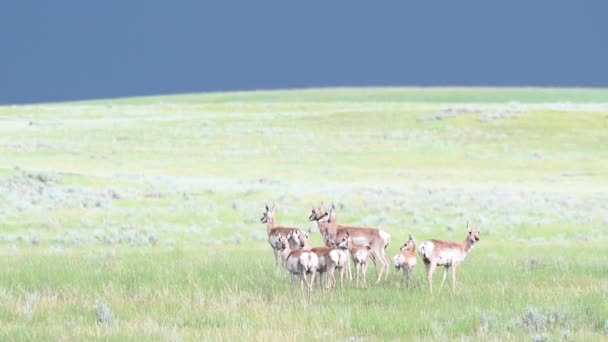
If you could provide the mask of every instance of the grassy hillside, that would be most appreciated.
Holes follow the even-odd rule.
[[[0,339],[187,339],[316,339],[345,340],[353,337],[374,340],[399,339],[605,339],[608,332],[608,243],[608,89],[369,88],[184,95],[92,101],[74,103],[0,107],[0,263]],[[348,285],[343,292],[316,294],[310,306],[303,302],[298,291],[290,291],[286,275],[273,270],[274,258],[266,240],[266,228],[259,221],[265,203],[276,202],[279,224],[313,229],[313,246],[322,243],[315,226],[307,220],[311,203],[336,202],[340,222],[384,228],[393,235],[388,255],[393,256],[410,233],[420,242],[428,238],[464,239],[466,220],[481,225],[481,242],[459,269],[457,294],[444,291],[429,297],[421,261],[414,272],[416,287],[407,291],[394,280],[362,290]],[[368,275],[370,282],[375,274],[372,266]]]

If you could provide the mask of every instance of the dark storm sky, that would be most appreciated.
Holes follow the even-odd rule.
[[[608,1],[421,1],[417,3],[369,1],[112,1],[26,1],[3,1],[0,5],[0,104],[41,102],[154,94],[213,91],[339,86],[455,85],[520,86],[577,86],[608,87]]]

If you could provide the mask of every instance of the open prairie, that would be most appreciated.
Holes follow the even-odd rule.
[[[0,107],[0,340],[312,340],[606,340],[608,336],[608,89],[373,88],[201,94]],[[367,290],[348,285],[332,294],[314,289],[310,305],[305,303],[298,288],[290,290],[287,273],[274,273],[274,256],[268,244],[265,225],[260,222],[265,203],[276,203],[277,224],[312,229],[311,245],[323,244],[315,223],[308,221],[311,204],[335,202],[341,223],[382,228],[391,234],[389,257],[395,255],[411,233],[419,244],[429,238],[465,240],[467,220],[480,225],[481,240],[459,268],[456,294],[448,287],[429,295],[421,259],[413,273],[414,287],[407,290],[390,269],[389,281],[374,285],[375,269],[370,265]],[[438,291],[442,268],[435,273],[435,287]]]

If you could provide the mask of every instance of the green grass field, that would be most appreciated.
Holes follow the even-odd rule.
[[[608,89],[468,88],[370,88],[199,94],[0,107],[0,340],[378,340],[608,340]],[[322,244],[316,225],[307,221],[311,204],[336,202],[340,223],[379,227],[391,233],[390,258],[411,233],[419,243],[429,238],[464,240],[466,220],[481,225],[481,240],[459,269],[456,294],[448,288],[429,296],[421,260],[414,272],[415,288],[407,289],[390,274],[390,281],[375,286],[373,265],[368,272],[369,289],[354,288],[350,283],[341,291],[323,293],[315,287],[311,304],[306,304],[298,289],[290,290],[287,274],[274,272],[274,260],[261,217],[265,203],[277,203],[277,224],[312,229],[312,245]],[[435,276],[437,289],[442,273],[440,268]]]

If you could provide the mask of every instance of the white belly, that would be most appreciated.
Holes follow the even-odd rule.
[[[462,254],[457,250],[453,249],[450,249],[443,251],[439,254],[437,262],[438,267],[439,266],[449,266],[460,263],[462,260]]]

